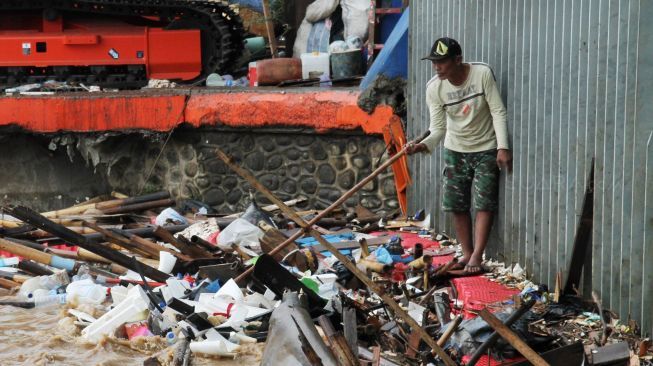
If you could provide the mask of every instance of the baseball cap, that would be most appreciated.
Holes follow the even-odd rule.
[[[436,61],[443,60],[457,56],[462,55],[462,50],[460,44],[455,40],[451,38],[447,37],[442,37],[435,41],[433,45],[429,54],[420,60],[427,60]]]

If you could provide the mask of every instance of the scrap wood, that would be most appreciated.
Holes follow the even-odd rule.
[[[302,346],[301,347],[302,350],[312,366],[322,366],[323,364],[321,359],[308,340],[302,329],[293,315],[291,314],[290,316],[294,323],[298,332],[298,337]]]
[[[486,307],[479,314],[483,320],[484,320],[505,340],[525,357],[531,363],[536,366],[547,366],[550,364],[546,361],[537,353],[531,348],[516,334],[507,326],[504,324],[489,311]]]
[[[157,251],[152,252],[146,248],[139,247],[123,236],[103,228],[95,224],[85,221],[83,221],[84,226],[90,228],[104,236],[106,240],[119,246],[129,251],[142,256],[147,257],[155,258],[159,259],[159,252]]]
[[[495,331],[478,347],[472,355],[470,359],[467,363],[470,366],[474,366],[482,356],[486,353],[488,349],[494,345],[501,335],[496,331]],[[509,327],[513,324],[520,318],[529,310],[533,307],[536,302],[533,298],[525,303],[519,308],[509,316],[505,323],[505,327]]]
[[[194,258],[199,258],[203,256],[203,253],[193,246],[190,246],[186,243],[181,241],[174,237],[172,233],[165,228],[158,225],[153,231],[156,236],[162,240],[172,245],[176,248],[183,254],[189,257]]]
[[[307,201],[306,197],[301,196],[292,200],[284,201],[285,202],[283,203],[290,207],[297,205],[295,204],[301,203]],[[260,208],[267,213],[271,213],[275,211],[280,210],[279,209],[278,205],[274,204],[270,205],[267,205]],[[225,216],[223,217],[225,218],[237,218],[241,216],[245,212],[240,212],[232,214]]]
[[[311,222],[306,222],[289,207],[284,205],[274,194],[263,185],[250,173],[234,163],[232,159],[219,149],[216,149],[216,153],[228,166],[260,192],[266,196],[271,202],[276,203],[283,212],[318,241],[322,245],[327,249],[351,272],[372,291],[378,295],[392,310],[395,314],[421,335],[422,339],[438,354],[445,364],[453,366],[455,364],[449,356],[436,342],[400,305],[396,303],[392,297],[386,294],[382,288],[367,277],[367,275],[360,270],[345,256],[341,253],[330,243],[326,240],[313,228]],[[329,207],[332,209],[339,206],[376,175],[373,173],[353,187],[357,190],[353,189],[346,193]],[[380,167],[384,169],[407,152],[403,149],[387,161],[375,171],[378,176]],[[328,207],[322,214],[329,213]],[[313,220],[317,221],[318,215]],[[239,277],[242,279],[243,275]]]
[[[406,150],[404,149],[394,155],[373,171],[370,175],[363,179],[328,207],[313,218],[309,222],[305,222],[300,216],[281,201],[275,197],[274,201],[281,210],[282,207],[291,212],[284,212],[290,219],[298,224],[302,229],[306,230],[312,227],[321,219],[343,204],[348,199],[354,194],[361,189],[374,178],[383,172],[395,162],[406,154]],[[221,149],[217,148],[215,150],[218,157],[233,170],[244,178],[243,173],[258,183],[253,176],[232,161],[234,160],[225,154]],[[285,246],[299,238],[305,233],[299,231],[289,237],[286,241],[282,243],[269,254],[273,255],[282,250]],[[253,269],[249,268],[235,280],[240,281],[246,278],[252,273]]]
[[[264,231],[264,236],[260,240],[261,248],[264,253],[269,253],[280,244],[284,242],[288,238],[281,231],[264,222],[260,222],[258,226]],[[293,251],[300,248],[294,243],[290,243],[285,249],[272,256],[278,261],[281,261],[285,256],[289,254]]]
[[[461,323],[463,319],[462,315],[458,314],[449,324],[449,325],[445,331],[442,335],[437,341],[438,345],[442,347],[453,334]]]
[[[342,334],[334,329],[333,325],[325,315],[321,315],[317,320],[323,331],[326,337],[328,345],[329,345],[335,356],[341,366],[353,366],[358,364],[357,359],[350,348],[348,342]]]
[[[46,212],[42,213],[41,215],[48,218],[54,218],[65,215],[71,215],[84,213],[86,211],[92,209],[96,209],[100,211],[111,210],[120,206],[128,206],[148,202],[168,199],[170,196],[169,192],[163,192],[163,191],[141,196],[128,198],[111,200],[98,202],[92,199],[89,203],[80,204],[64,209]]]
[[[18,218],[34,226],[49,232],[73,244],[88,250],[122,266],[135,271],[140,270],[136,266],[142,268],[144,275],[158,282],[164,282],[171,276],[147,265],[135,265],[132,258],[118,251],[112,250],[99,244],[88,241],[85,237],[63,226],[54,223],[45,217],[25,207],[19,206],[3,208],[13,216]]]

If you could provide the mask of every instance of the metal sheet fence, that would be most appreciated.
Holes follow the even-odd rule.
[[[428,111],[425,102],[425,84],[433,75],[430,63],[419,59],[428,53],[433,40],[447,34],[462,43],[465,60],[486,62],[492,66],[509,115],[509,126],[514,154],[514,173],[502,178],[501,207],[488,250],[490,256],[526,266],[536,281],[553,285],[556,271],[567,270],[592,157],[596,159],[592,253],[591,289],[598,291],[606,306],[618,311],[624,321],[630,315],[648,332],[653,331],[653,103],[651,88],[653,81],[653,2],[641,0],[416,0],[411,3],[408,135],[417,136],[428,127]],[[451,232],[451,222],[440,210],[441,196],[439,186],[443,164],[439,147],[432,155],[411,158],[410,165],[415,183],[408,193],[411,209],[423,207],[431,209],[436,227]]]

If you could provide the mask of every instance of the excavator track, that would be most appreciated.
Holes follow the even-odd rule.
[[[193,83],[204,79],[211,73],[225,74],[234,72],[241,67],[239,60],[242,56],[244,48],[244,33],[242,21],[227,5],[220,1],[202,0],[198,1],[182,0],[0,0],[0,13],[24,11],[36,12],[45,10],[78,15],[85,14],[92,16],[103,15],[127,19],[135,19],[139,18],[158,19],[165,29],[201,29],[202,72],[196,79],[186,82]],[[0,67],[0,87],[6,87],[49,80],[89,83],[96,85],[128,88],[141,86],[147,82],[144,65],[114,65],[110,66],[90,65],[83,67],[77,65],[68,67]]]

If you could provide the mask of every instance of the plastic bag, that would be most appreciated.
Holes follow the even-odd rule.
[[[155,221],[156,225],[161,226],[168,225],[172,223],[182,225],[188,224],[188,220],[172,208],[166,208],[157,216]]]
[[[320,21],[330,16],[335,10],[339,4],[339,0],[316,0],[307,7],[306,12],[305,18],[308,22],[313,23]]]
[[[236,219],[223,230],[218,237],[217,244],[222,250],[231,251],[231,245],[234,244],[253,250],[257,253],[261,253],[261,249],[259,239],[264,236],[264,232],[256,226],[243,219]]]
[[[345,39],[349,39],[351,37],[358,37],[363,41],[367,40],[368,32],[368,27],[369,23],[368,18],[368,13],[370,4],[369,0],[341,0],[340,4],[342,8],[342,15],[344,26],[344,33]]]

